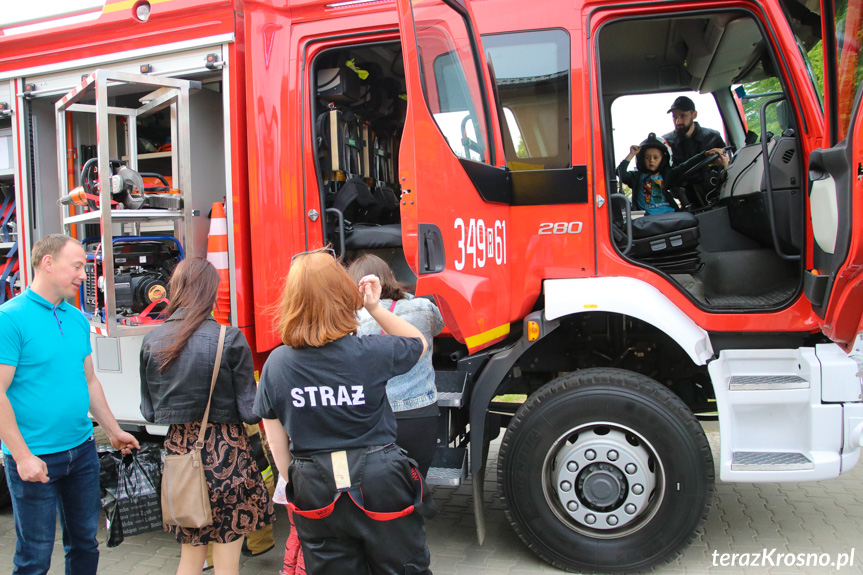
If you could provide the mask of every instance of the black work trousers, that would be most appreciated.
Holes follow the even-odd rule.
[[[437,434],[438,416],[401,419],[397,418],[398,431],[396,443],[407,451],[408,456],[415,460],[420,471],[425,479],[427,475],[437,449]]]
[[[405,517],[389,521],[378,521],[368,517],[345,492],[339,497],[331,514],[322,519],[310,519],[295,513],[294,518],[304,555],[307,572],[311,575],[432,575],[429,569],[430,557],[426,544],[423,519],[415,512]],[[414,495],[410,480],[410,466],[406,457],[397,446],[393,445],[366,455],[362,481],[363,506],[372,511],[391,512],[405,509],[413,503]],[[313,461],[296,458],[291,461],[290,473],[294,502],[299,510],[310,510],[324,507],[333,501],[333,494],[320,469]]]

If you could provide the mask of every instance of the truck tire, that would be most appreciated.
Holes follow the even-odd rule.
[[[632,572],[644,570],[673,559],[694,538],[710,511],[714,489],[713,457],[703,429],[686,405],[664,386],[643,375],[617,369],[590,369],[567,374],[546,384],[523,404],[509,424],[499,451],[498,482],[508,520],[523,541],[542,559],[558,568],[575,571]]]
[[[3,458],[0,455],[0,508],[5,508],[11,504],[11,495],[8,487]]]

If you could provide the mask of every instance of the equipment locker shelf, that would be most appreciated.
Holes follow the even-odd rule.
[[[20,287],[18,266],[17,221],[17,208],[15,198],[15,185],[13,163],[13,153],[12,134],[8,119],[4,118],[0,120],[0,304],[13,296]]]
[[[94,113],[97,139],[96,153],[98,173],[99,207],[83,213],[72,213],[69,205],[61,205],[61,216],[66,233],[83,239],[83,224],[98,224],[100,228],[101,273],[94,264],[97,282],[101,275],[104,298],[104,320],[98,313],[89,318],[93,330],[108,337],[143,334],[151,327],[121,325],[122,315],[118,314],[114,280],[115,271],[113,238],[129,234],[129,225],[135,234],[142,223],[156,225],[172,232],[186,253],[195,254],[194,237],[191,224],[193,188],[191,169],[189,104],[192,91],[201,89],[201,82],[135,74],[99,69],[84,78],[81,84],[56,102],[60,198],[70,192],[66,172],[66,144],[65,115],[70,112]],[[137,172],[139,159],[146,157],[170,158],[171,176],[183,199],[182,209],[126,209],[122,206],[111,208],[112,193],[110,161],[118,149],[127,151],[122,160],[128,167]],[[169,114],[172,151],[153,154],[137,154],[137,120],[164,111]],[[137,107],[122,107],[111,104],[117,97],[136,93],[145,93]],[[126,130],[117,130],[117,119],[125,124]]]
[[[143,209],[131,210],[116,210],[111,210],[111,219],[116,223],[145,222],[145,221],[183,219],[183,212],[178,210]],[[99,223],[102,216],[102,210],[92,211],[64,218],[64,223],[68,225],[73,224],[78,224]]]

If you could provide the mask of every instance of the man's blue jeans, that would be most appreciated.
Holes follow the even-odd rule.
[[[49,483],[30,482],[20,479],[14,459],[7,455],[5,461],[7,481],[12,497],[14,521],[17,539],[14,560],[13,574],[20,575],[47,574],[54,545],[56,520],[59,513],[66,559],[65,575],[96,575],[99,553],[96,538],[100,508],[99,485],[99,462],[94,438],[91,436],[86,442],[68,451],[38,456],[47,464]]]

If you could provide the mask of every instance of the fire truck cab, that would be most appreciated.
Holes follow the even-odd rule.
[[[550,564],[569,570],[636,571],[670,560],[693,540],[711,508],[715,463],[699,419],[719,419],[721,442],[717,467],[722,481],[805,481],[833,478],[857,464],[863,442],[863,136],[860,0],[719,0],[530,2],[519,0],[265,0],[107,0],[99,10],[2,30],[0,48],[0,139],[6,128],[12,163],[0,181],[14,227],[19,276],[0,288],[15,293],[30,280],[29,250],[42,234],[64,231],[84,240],[92,256],[92,280],[79,305],[90,314],[98,373],[115,414],[128,426],[145,426],[139,410],[138,349],[148,327],[146,306],[159,298],[176,259],[205,253],[209,206],[225,198],[230,322],[244,330],[260,366],[279,341],[271,316],[293,253],[331,244],[346,262],[365,252],[380,255],[418,296],[433,297],[446,319],[447,333],[434,342],[440,406],[439,452],[429,482],[453,485],[471,476],[478,533],[483,538],[484,479],[490,442],[502,434],[497,463],[498,490],[513,528],[533,551]],[[646,215],[617,175],[619,161],[648,134],[630,130],[648,120],[656,135],[673,131],[667,108],[678,94],[708,103],[731,160],[725,167],[711,154],[681,176],[669,214]],[[90,205],[56,206],[83,177],[93,191]],[[122,195],[132,172],[161,182],[142,181],[143,208]]]

